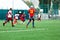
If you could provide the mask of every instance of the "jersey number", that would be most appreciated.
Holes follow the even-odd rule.
[[[33,14],[33,10],[29,10],[31,11],[29,12]]]

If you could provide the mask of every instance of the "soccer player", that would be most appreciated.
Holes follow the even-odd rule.
[[[14,19],[13,24],[15,25],[17,22],[19,15],[18,13],[14,15]]]
[[[34,9],[32,5],[31,8],[28,10],[29,14],[29,21],[26,26],[27,29],[28,27],[28,26],[32,19],[32,24],[34,29],[34,19],[35,7]]]
[[[42,15],[38,14],[38,22],[40,20],[41,22],[41,16]]]
[[[12,27],[14,27],[13,22],[12,14],[13,16],[12,12],[12,8],[10,8],[6,16],[6,20],[3,24],[4,27],[6,23],[10,21],[11,21]]]
[[[22,12],[20,15],[20,19],[24,25],[25,20],[25,16],[27,16]]]

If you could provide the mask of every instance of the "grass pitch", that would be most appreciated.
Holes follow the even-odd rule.
[[[60,20],[47,20],[37,21],[36,19],[35,24],[35,28],[32,28],[32,24],[30,23],[28,27],[28,29],[26,29],[27,19],[25,23],[26,24],[21,24],[19,20],[18,22],[19,23],[14,26],[16,27],[11,27],[11,25],[12,24],[8,23],[4,26],[2,25],[4,21],[5,20],[0,20],[0,40],[60,40]]]

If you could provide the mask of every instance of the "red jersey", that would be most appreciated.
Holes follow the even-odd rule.
[[[20,14],[20,20],[24,21],[25,19],[25,14]]]
[[[32,17],[34,16],[35,10],[34,8],[30,8],[28,12],[29,12],[29,16]]]

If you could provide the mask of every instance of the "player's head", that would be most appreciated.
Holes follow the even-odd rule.
[[[12,10],[12,8],[8,9],[11,10]]]

